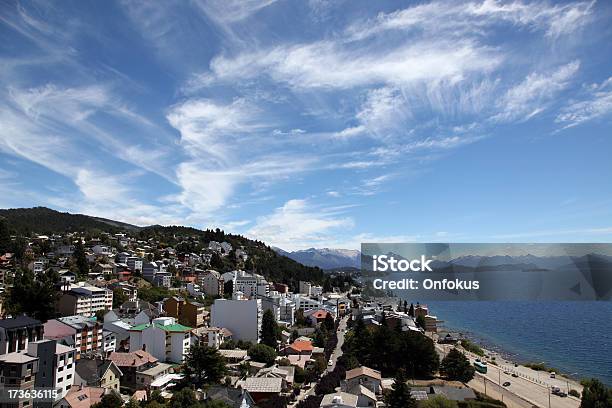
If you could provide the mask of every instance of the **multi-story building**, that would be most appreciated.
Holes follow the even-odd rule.
[[[74,285],[70,285],[70,289],[62,294],[58,303],[58,311],[63,316],[79,315],[88,317],[93,315],[100,310],[108,310],[112,309],[113,296],[113,292],[109,289],[88,285],[83,282]]]
[[[250,275],[244,274],[242,275],[238,275],[234,278],[233,283],[233,293],[241,292],[245,297],[252,298],[260,296],[267,296],[269,292],[269,284],[262,275]]]
[[[233,299],[217,299],[212,306],[211,311],[211,326],[226,328],[232,332],[234,340],[241,340],[250,341],[256,343],[260,341],[261,328],[263,312],[261,299],[246,300],[240,292],[234,294]]]
[[[261,297],[262,305],[264,311],[271,310],[277,322],[284,322],[291,326],[294,324],[294,319],[296,307],[295,303],[289,298],[275,291],[271,291],[268,296]]]
[[[142,258],[135,256],[130,256],[128,257],[127,257],[125,262],[128,267],[133,271],[139,271],[141,272],[143,268],[143,262]]]
[[[295,304],[297,309],[301,309],[305,312],[321,308],[322,304],[318,301],[302,295],[298,294],[294,294],[292,300]]]
[[[205,294],[211,296],[223,296],[224,290],[224,281],[219,272],[212,270],[208,270],[198,275],[198,283]]]
[[[186,301],[183,297],[177,296],[166,299],[164,306],[164,310],[168,316],[176,318],[180,323],[194,328],[204,326],[207,313],[203,304]]]
[[[39,369],[35,381],[36,388],[43,388],[56,389],[58,392],[55,401],[65,397],[74,381],[75,373],[76,349],[62,344],[58,344],[56,340],[45,339],[29,343],[27,354],[33,357],[37,357],[39,361]]]
[[[304,281],[299,281],[299,293],[304,295],[309,296],[311,295],[312,284],[310,282]]]
[[[121,290],[122,293],[128,297],[127,301],[137,301],[138,297],[137,298],[138,290],[137,286],[126,282],[118,282],[108,286],[114,290],[116,289]]]
[[[144,350],[149,352],[156,358],[161,361],[165,361],[177,363],[182,363],[189,351],[191,332],[192,328],[178,323],[174,317],[162,317],[154,319],[151,324],[144,324],[135,326],[130,329],[130,351]]]
[[[35,385],[36,375],[38,371],[39,363],[38,358],[21,352],[11,352],[0,356],[0,382],[5,390],[31,390]],[[19,402],[10,404],[2,402],[0,406],[12,407],[19,408],[28,406],[32,406],[32,398],[28,399],[19,399]]]
[[[157,262],[143,262],[142,267],[142,275],[144,279],[150,282],[152,282],[155,276],[160,270],[160,268]]]
[[[112,254],[112,248],[106,245],[96,245],[92,247],[92,251],[95,255],[100,256],[111,256]]]
[[[0,354],[15,352],[26,350],[30,342],[39,340],[43,338],[44,327],[40,321],[26,316],[18,316],[13,318],[0,320]]]
[[[78,315],[49,320],[44,324],[45,332],[45,337],[56,340],[63,343],[74,344],[76,349],[77,355],[87,354],[99,352],[103,353],[103,329],[101,324],[93,318],[89,318]]]

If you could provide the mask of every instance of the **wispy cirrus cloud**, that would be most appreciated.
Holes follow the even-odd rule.
[[[612,113],[612,77],[599,84],[592,84],[586,87],[583,99],[574,100],[562,108],[561,112],[557,116],[555,121],[563,125],[563,128],[567,128],[574,127],[589,121],[609,117]]]
[[[524,81],[508,90],[498,103],[502,111],[493,117],[494,120],[506,121],[518,120],[522,121],[527,120],[542,112],[556,95],[567,87],[578,71],[580,65],[580,61],[574,61],[562,66],[551,72],[545,73],[532,73],[527,76]]]

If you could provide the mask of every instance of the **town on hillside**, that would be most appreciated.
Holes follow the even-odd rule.
[[[226,407],[326,407],[503,407],[503,403],[467,385],[475,376],[475,366],[466,358],[464,348],[445,348],[462,342],[458,336],[438,334],[438,321],[424,304],[371,299],[348,274],[324,272],[317,268],[297,271],[299,264],[278,261],[284,256],[227,237],[220,231],[199,236],[181,235],[176,230],[157,228],[154,233],[85,231],[48,234],[14,233],[0,221],[0,280],[2,293],[0,311],[0,407],[13,407],[106,408],[126,406],[131,408]],[[311,273],[312,279],[294,279]]]

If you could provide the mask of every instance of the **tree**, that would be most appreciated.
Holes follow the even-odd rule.
[[[4,254],[12,249],[12,245],[11,240],[8,224],[5,219],[0,217],[0,255],[4,255]]]
[[[391,390],[387,397],[387,404],[388,408],[416,408],[417,405],[415,400],[411,397],[410,393],[410,389],[406,382],[407,381],[404,369],[399,369],[397,373]]]
[[[580,408],[605,408],[612,407],[612,389],[608,388],[600,381],[596,379],[591,379],[583,382],[584,389],[583,390]]]
[[[111,392],[106,394],[102,397],[100,402],[92,405],[92,408],[119,408],[123,406],[123,401],[119,395],[115,392]]]
[[[119,307],[125,302],[129,300],[128,296],[119,288],[115,288],[113,291],[113,308],[117,308]]]
[[[332,317],[331,313],[327,313],[323,323],[327,329],[328,332],[331,332],[335,330],[335,324],[333,316]]]
[[[105,322],[104,321],[104,316],[107,312],[106,310],[102,309],[95,311],[95,316],[97,321],[101,323]]]
[[[138,401],[132,398],[130,398],[130,400],[125,404],[124,408],[140,408],[140,405]]]
[[[204,345],[196,344],[191,347],[185,361],[185,369],[186,377],[195,383],[199,387],[204,384],[219,383],[224,377],[227,371],[225,359],[216,349]]]
[[[77,239],[77,240],[73,254],[73,256],[76,262],[77,274],[82,278],[86,278],[89,272],[89,264],[87,260],[84,247],[81,238]]]
[[[452,381],[459,381],[466,383],[473,379],[475,371],[474,367],[470,363],[466,356],[460,351],[455,348],[453,348],[443,359],[440,365],[440,373],[448,379]]]
[[[276,350],[273,348],[264,344],[256,344],[249,348],[248,353],[252,360],[257,362],[264,363],[269,366],[273,364],[277,356]]]
[[[217,252],[213,252],[211,256],[210,265],[211,268],[221,270],[223,269],[223,261],[221,257]]]
[[[224,402],[220,400],[209,400],[202,406],[205,408],[232,408]]]
[[[278,348],[277,347],[277,341],[280,336],[280,331],[273,313],[271,309],[267,309],[263,315],[262,322],[261,339],[261,343],[266,345],[274,349]]]
[[[295,324],[298,326],[302,326],[306,325],[306,322],[304,314],[303,309],[297,309],[295,312]]]
[[[440,395],[437,395],[430,398],[419,403],[419,408],[458,408],[458,405],[456,401],[450,400]]]
[[[297,340],[300,336],[299,337],[299,332],[295,329],[294,329],[291,334],[291,342],[293,342]]]
[[[424,330],[425,330],[426,324],[424,316],[420,315],[416,317],[416,326]]]
[[[168,408],[199,408],[200,404],[196,397],[195,392],[190,388],[186,387],[178,391],[173,393],[172,397],[169,402]]]
[[[55,306],[59,296],[59,292],[55,289],[55,284],[58,278],[54,273],[46,273],[42,274],[35,279],[33,272],[28,269],[19,269],[16,274],[13,283],[13,287],[8,290],[8,294],[6,300],[6,308],[8,313],[15,315],[24,313],[29,316],[45,322],[51,318],[55,317]]]
[[[410,307],[408,311],[409,316],[414,317],[415,315],[415,309],[413,303],[412,304],[411,302]]]
[[[273,395],[273,396],[265,400],[258,403],[258,407],[263,408],[287,408],[287,397],[279,395]]]

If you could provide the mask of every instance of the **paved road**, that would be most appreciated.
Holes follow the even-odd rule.
[[[332,372],[335,368],[337,360],[343,354],[342,350],[342,346],[344,342],[345,332],[347,326],[348,316],[344,316],[339,323],[337,335],[338,340],[337,345],[335,349],[332,353],[330,357],[332,364],[331,366],[328,366],[327,371]]]
[[[564,380],[545,382],[542,379],[541,383],[534,381],[530,377],[523,374],[527,370],[534,371],[524,367],[515,367],[508,362],[497,357],[497,361],[502,367],[491,364],[488,364],[488,370],[487,374],[479,374],[468,385],[472,386],[480,392],[484,392],[484,384],[486,378],[487,394],[495,398],[501,399],[502,395],[505,402],[510,399],[516,407],[530,407],[533,405],[544,408],[552,407],[557,408],[578,408],[581,402],[577,399],[572,397],[561,397],[554,395],[550,395],[550,384],[561,383],[565,384]],[[446,346],[436,345],[442,357],[450,350],[452,346],[444,345]],[[466,353],[472,364],[478,356],[470,352]],[[512,377],[512,370],[520,370],[516,372],[520,377]],[[510,382],[511,386],[503,387],[498,385],[506,382]]]
[[[332,360],[332,365],[327,367],[327,372],[334,371],[337,360],[343,353],[341,348],[344,342],[345,332],[349,316],[346,316],[341,319],[339,323],[337,336],[338,340],[337,345],[330,357],[331,362]],[[290,406],[295,406],[299,402],[305,399],[311,395],[315,395],[315,388],[316,384],[314,382],[311,388],[305,391],[303,389],[297,397],[295,402],[288,405]]]

